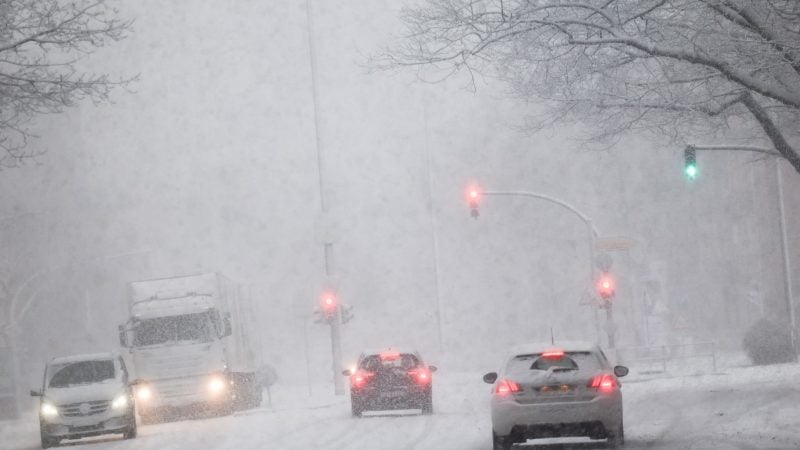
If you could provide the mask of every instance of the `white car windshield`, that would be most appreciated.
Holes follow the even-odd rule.
[[[84,361],[51,366],[48,372],[51,374],[48,386],[51,388],[61,388],[76,385],[88,384],[101,382],[115,378],[115,369],[113,360],[97,360],[93,361]]]

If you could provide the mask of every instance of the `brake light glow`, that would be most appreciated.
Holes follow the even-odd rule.
[[[546,351],[542,353],[542,357],[548,359],[559,359],[563,358],[565,354],[563,350],[561,349],[552,349]]]
[[[356,372],[351,376],[351,386],[355,388],[361,388],[367,383],[370,378],[374,376],[374,373],[360,370]]]
[[[597,389],[601,392],[605,392],[606,393],[611,392],[618,388],[618,383],[616,379],[613,375],[609,374],[602,374],[596,376],[589,381],[588,387]]]
[[[383,352],[379,354],[381,361],[392,361],[397,359],[401,356],[399,352]]]
[[[416,370],[412,370],[407,373],[414,378],[419,384],[426,384],[431,382],[431,375],[429,371],[425,369],[420,369]]]
[[[496,386],[495,393],[499,395],[504,396],[521,391],[521,388],[518,383],[508,379],[503,379],[498,381]]]

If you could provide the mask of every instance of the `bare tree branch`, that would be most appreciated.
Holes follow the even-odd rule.
[[[724,133],[733,122],[738,129],[749,126],[754,140],[770,140],[783,157],[795,164],[800,128],[796,125],[800,112],[800,2],[793,0],[589,0],[578,1],[542,0],[427,0],[418,7],[405,9],[402,18],[408,32],[371,61],[374,68],[387,69],[414,66],[421,70],[441,71],[447,75],[466,69],[472,74],[483,73],[505,81],[513,94],[548,106],[547,120],[553,117],[594,124],[598,134],[611,139],[630,130],[647,130],[675,138],[696,133]]]
[[[135,77],[113,79],[105,74],[91,74],[82,72],[77,68],[80,60],[108,43],[124,39],[131,28],[132,22],[118,19],[119,12],[109,4],[112,0],[14,0],[0,1],[0,98],[0,169],[19,166],[24,160],[36,157],[39,153],[26,147],[32,135],[27,126],[39,114],[58,113],[86,98],[96,102],[108,101],[112,89],[127,86]]]

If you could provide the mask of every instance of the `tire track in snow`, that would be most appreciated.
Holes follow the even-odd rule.
[[[416,449],[418,445],[428,438],[429,434],[433,430],[434,426],[434,421],[440,422],[439,418],[435,415],[425,416],[424,425],[421,431],[414,440],[409,443],[408,449]]]
[[[729,410],[736,407],[734,411],[728,411],[734,417],[740,417],[751,412],[748,408],[741,410],[742,404],[754,404],[741,401],[748,393],[732,391],[730,395],[725,395],[717,391],[688,391],[676,397],[675,392],[663,393],[656,397],[649,397],[638,400],[632,407],[635,418],[639,410],[647,412],[642,417],[655,421],[661,418],[668,418],[660,427],[660,431],[654,435],[643,439],[626,439],[626,446],[632,448],[661,449],[681,448],[690,449],[735,449],[746,450],[762,448],[763,443],[755,442],[746,436],[739,439],[732,439],[729,433],[715,428],[713,412],[709,410],[709,405],[716,405],[715,409]],[[772,405],[785,401],[784,396],[779,393],[774,393],[767,398],[763,398],[763,393],[759,392],[758,409],[770,409]],[[640,426],[641,421],[637,420],[632,428],[634,430]]]
[[[384,415],[366,416],[356,420],[356,425],[349,427],[350,433],[342,437],[331,446],[326,448],[338,449],[355,448],[386,448],[401,449],[410,448],[405,442],[409,435],[418,435],[412,429],[421,428],[420,432],[424,431],[424,423],[420,423],[420,418],[429,416],[392,415]],[[415,426],[415,422],[421,424]]]

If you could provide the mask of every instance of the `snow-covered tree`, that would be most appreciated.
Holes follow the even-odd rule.
[[[0,0],[0,168],[17,166],[22,160],[36,155],[25,146],[31,134],[28,127],[31,119],[40,114],[61,112],[83,98],[89,98],[95,101],[105,101],[113,87],[127,84],[129,79],[113,79],[106,75],[81,71],[80,59],[110,42],[122,39],[130,29],[131,22],[120,19],[118,11],[105,0]]]
[[[374,59],[374,64],[381,68],[421,67],[426,75],[430,69],[444,70],[445,75],[459,71],[496,77],[506,82],[516,96],[546,105],[546,115],[534,117],[530,125],[541,127],[554,122],[569,121],[592,125],[592,138],[605,137],[612,141],[628,130],[656,131],[678,141],[708,133],[719,136],[735,129],[737,135],[768,143],[800,172],[800,113],[800,1],[788,0],[423,0],[416,6],[404,8],[402,17],[407,33]]]

